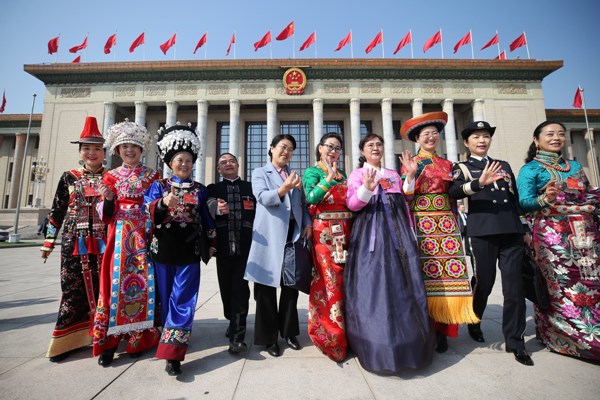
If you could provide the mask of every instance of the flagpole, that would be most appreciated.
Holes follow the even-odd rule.
[[[441,27],[439,31],[440,33],[440,41],[441,49],[442,59],[444,59],[443,44],[443,36]]]
[[[269,41],[270,55],[270,59],[273,59],[272,52],[272,40]],[[272,36],[272,34],[271,29],[269,30],[270,36]]]
[[[145,61],[145,28],[144,30],[144,41],[143,56],[143,61]]]
[[[116,62],[116,49],[113,53],[113,62]],[[115,37],[115,45],[111,47],[116,47],[116,36]],[[115,36],[117,33],[119,31],[115,30]]]
[[[205,62],[207,59],[207,49],[208,43],[207,38],[208,40],[207,35],[207,30],[205,33],[206,37],[205,50]]]
[[[21,170],[21,174],[17,199],[14,228],[14,233],[9,236],[9,242],[14,243],[19,242],[18,228],[20,212],[21,199],[23,186],[23,182],[24,178],[27,159],[27,154],[31,128],[33,111],[34,111],[35,100],[37,95],[33,94],[32,106],[30,115],[26,137],[24,152],[24,156],[22,162]]]
[[[293,42],[292,41],[293,45],[293,59],[295,59],[295,31],[292,36]]]
[[[525,46],[527,51],[528,57],[528,59],[530,59],[530,55],[528,47],[528,43],[525,32],[523,30],[523,34],[525,39]]]
[[[236,58],[236,43],[237,39],[236,35],[236,31],[234,31],[234,35],[235,39],[233,43],[234,57],[234,61]]]
[[[472,59],[474,59],[474,54],[473,41],[472,32],[470,29],[469,33],[471,41],[470,40],[472,55]]]
[[[56,54],[55,57],[55,63],[59,62],[58,61],[58,47],[57,50],[55,54]],[[58,36],[59,40],[59,47],[60,45],[60,32]]]
[[[352,60],[354,58],[353,55],[353,43],[352,30],[350,30],[350,34],[351,40],[350,45],[351,43],[351,56]]]
[[[583,108],[586,127],[586,134],[588,143],[590,147],[590,153],[591,163],[590,168],[593,176],[598,180],[599,175],[596,164],[596,160],[595,149],[593,143],[592,136],[590,133],[590,131],[588,119],[586,107],[584,95],[584,90],[579,85],[578,89],[580,92],[582,100],[582,106]],[[596,186],[600,186],[600,182],[596,182]]]
[[[173,60],[177,59],[176,58],[176,46],[177,48],[176,41],[176,33],[175,31],[174,38],[175,36],[174,50],[173,55],[174,53]]]
[[[315,58],[317,58],[317,38],[316,29],[315,31],[315,44],[314,42],[315,46]]]
[[[411,58],[415,59],[414,58],[413,46],[412,33],[412,29],[409,29],[410,35],[411,41],[410,39],[411,53]]]
[[[382,51],[382,58],[385,58],[384,51],[384,43],[383,34],[383,30],[381,27],[380,31],[382,39],[381,45]]]
[[[498,57],[500,58],[501,52],[500,53],[499,39],[498,39],[496,44],[497,44],[498,53]],[[496,29],[496,36],[498,35],[498,31]]]

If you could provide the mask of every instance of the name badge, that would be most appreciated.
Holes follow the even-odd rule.
[[[568,189],[577,190],[583,190],[583,182],[577,179],[573,178],[567,178],[566,183],[567,183],[567,187]]]
[[[84,187],[84,196],[87,197],[94,197],[99,196],[99,194],[97,188],[98,187],[91,187],[88,186]]]
[[[189,193],[185,193],[183,197],[183,203],[186,204],[197,204],[196,196],[193,194]]]
[[[251,211],[255,209],[255,205],[253,200],[249,198],[244,198],[243,201],[243,209]]]
[[[392,188],[392,184],[390,178],[380,179],[380,183],[383,189],[386,190]]]

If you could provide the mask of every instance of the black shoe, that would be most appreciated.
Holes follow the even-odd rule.
[[[140,352],[137,352],[129,353],[129,357],[135,359],[139,358],[142,354],[141,350]]]
[[[441,333],[437,333],[436,336],[436,342],[437,344],[435,350],[438,353],[443,353],[447,351],[448,347],[447,336]]]
[[[247,351],[248,348],[245,342],[233,342],[229,344],[228,352],[234,354],[241,353]]]
[[[69,357],[70,353],[70,351],[63,353],[55,356],[49,357],[49,361],[54,363],[63,361],[64,360]]]
[[[302,348],[296,337],[286,337],[285,340],[288,346],[289,347],[294,350],[299,350]]]
[[[508,347],[506,347],[506,352],[511,353],[511,352],[515,355],[515,360],[524,365],[529,366],[533,366],[534,362],[533,361],[525,349],[512,349]]]
[[[176,360],[167,360],[167,365],[166,363],[165,371],[171,376],[176,376],[181,374],[182,372],[181,366],[181,362]]]
[[[276,343],[266,346],[266,349],[269,354],[274,357],[279,357],[280,355],[280,348],[278,344],[279,343]]]
[[[104,367],[108,367],[113,361],[114,357],[115,349],[107,349],[109,350],[104,350],[98,359],[98,364]]]
[[[485,342],[483,334],[480,327],[480,324],[469,324],[468,326],[468,330],[469,334],[474,341],[482,343]]]

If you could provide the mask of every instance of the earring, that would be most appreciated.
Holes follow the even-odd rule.
[[[78,162],[80,166],[84,166],[85,165],[84,161],[80,159]]]

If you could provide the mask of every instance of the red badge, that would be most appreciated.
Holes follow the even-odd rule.
[[[246,198],[247,199],[243,199],[243,206],[244,210],[248,210],[251,211],[255,209],[255,207],[254,203],[252,199]]]
[[[87,197],[94,197],[99,196],[99,194],[97,188],[98,187],[92,187],[86,186],[84,189],[84,196]]]
[[[283,74],[283,84],[286,90],[286,93],[290,95],[298,95],[303,94],[306,86],[307,79],[305,73],[299,68],[290,68]]]
[[[197,200],[195,195],[190,193],[185,193],[183,197],[183,200],[184,204],[197,204]]]
[[[583,182],[578,179],[570,177],[568,177],[566,182],[567,184],[567,188],[570,189],[579,190],[583,190]]]
[[[386,190],[392,188],[392,184],[389,178],[382,178],[380,181],[380,183],[383,189]]]

